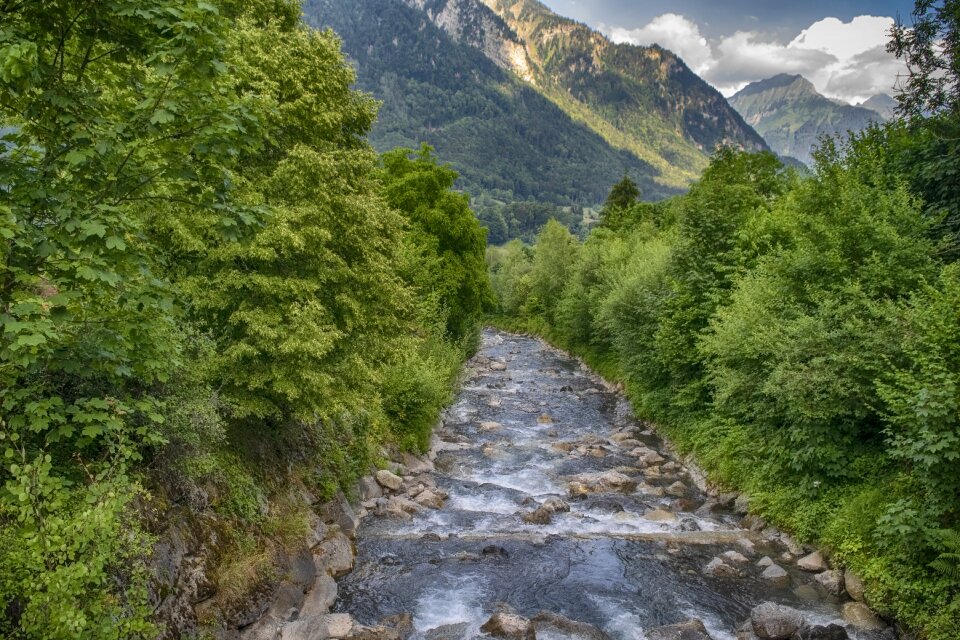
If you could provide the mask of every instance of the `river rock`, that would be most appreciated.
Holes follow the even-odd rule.
[[[721,554],[721,557],[726,561],[736,564],[745,564],[749,562],[749,559],[740,553],[734,550],[730,550]]]
[[[407,640],[415,631],[412,614],[407,613],[402,613],[383,618],[378,625],[389,627],[395,630],[400,640]]]
[[[801,613],[793,608],[770,602],[766,602],[753,608],[750,615],[751,626],[756,636],[762,640],[789,640],[802,626],[804,621]]]
[[[413,501],[417,504],[432,509],[441,509],[445,500],[439,495],[430,489],[425,489],[419,493]]]
[[[817,574],[814,578],[827,592],[836,597],[838,597],[842,594],[844,589],[843,572],[838,570],[828,570]]]
[[[417,457],[409,453],[404,453],[402,457],[403,463],[407,469],[408,473],[416,475],[416,474],[427,473],[434,470],[434,466],[427,457]]]
[[[725,563],[721,558],[714,558],[703,568],[702,573],[708,576],[718,578],[738,578],[743,577],[743,573],[737,568]]]
[[[559,636],[571,640],[610,640],[609,636],[602,630],[592,625],[571,619],[559,614],[547,611],[541,611],[530,620],[537,634]]]
[[[852,599],[859,602],[864,602],[864,586],[862,580],[854,573],[847,569],[844,574],[844,582],[845,590]]]
[[[646,640],[712,640],[705,627],[702,621],[694,619],[684,623],[670,625],[653,628],[645,631]]]
[[[805,571],[818,573],[826,570],[829,568],[825,560],[819,551],[815,551],[801,558],[797,562],[797,567]]]
[[[534,628],[530,620],[513,613],[497,612],[491,618],[480,627],[480,630],[493,636],[510,640],[535,640],[536,637]]]
[[[842,613],[844,620],[858,629],[865,630],[882,630],[887,626],[871,609],[861,602],[847,602],[842,609]]]
[[[489,363],[488,368],[492,371],[506,371],[507,367],[506,363],[502,361],[494,360]]]
[[[746,515],[749,510],[749,497],[744,494],[740,494],[735,498],[733,505],[733,509],[737,514],[742,515]]]
[[[313,558],[318,575],[326,573],[336,577],[345,574],[353,568],[354,560],[354,554],[352,542],[343,534],[338,532],[319,544],[313,550]]]
[[[755,553],[755,545],[753,541],[748,538],[741,538],[736,540],[736,544],[746,553],[752,555]]]
[[[337,492],[333,499],[323,506],[323,517],[325,521],[339,526],[342,532],[353,539],[360,524],[360,520],[342,492]]]
[[[525,513],[521,516],[522,521],[529,524],[543,525],[547,525],[551,523],[551,512],[541,505],[535,510],[531,512]]]
[[[425,640],[461,640],[465,635],[469,628],[469,624],[465,622],[460,623],[446,624],[429,630],[424,633]]]
[[[827,625],[820,625],[804,626],[794,635],[792,640],[849,640],[848,634],[844,627],[836,624],[829,624]]]
[[[320,573],[317,577],[311,589],[306,595],[300,609],[300,617],[321,615],[328,613],[330,609],[334,604],[338,594],[338,587],[336,582],[328,573]]]
[[[388,470],[378,470],[375,475],[375,478],[378,484],[385,488],[393,491],[397,491],[401,488],[403,481],[401,477]]]
[[[344,638],[349,636],[354,626],[353,618],[349,614],[338,613],[307,617],[302,617],[293,622],[286,624],[281,631],[281,640],[326,640]]]
[[[365,476],[359,480],[359,496],[362,501],[366,501],[375,500],[383,495],[382,489],[373,476]]]
[[[678,519],[676,514],[665,509],[657,508],[658,509],[653,509],[646,512],[643,517],[648,520],[656,522],[673,522]]]
[[[637,487],[637,483],[625,474],[613,470],[597,473],[587,473],[578,475],[568,486],[571,495],[585,495],[591,493],[610,491],[632,492]]]
[[[667,494],[676,497],[683,497],[688,492],[688,487],[682,482],[676,481],[667,488],[666,491]]]
[[[570,511],[570,505],[565,501],[558,497],[549,497],[542,502],[542,507],[551,513],[561,513]]]
[[[762,578],[779,587],[787,587],[790,583],[790,578],[788,573],[781,567],[771,562],[761,574]]]
[[[498,431],[502,429],[502,425],[498,422],[492,421],[482,421],[479,425],[479,429],[484,432],[489,432]]]

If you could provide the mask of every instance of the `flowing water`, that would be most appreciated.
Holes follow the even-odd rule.
[[[442,625],[465,623],[456,633],[466,639],[480,635],[479,628],[502,602],[528,617],[544,609],[599,627],[616,640],[643,640],[644,629],[699,618],[716,640],[735,638],[734,630],[760,602],[773,601],[795,606],[816,623],[840,622],[838,605],[807,575],[780,559],[786,549],[773,532],[756,533],[740,528],[740,518],[709,501],[649,428],[632,420],[627,402],[577,361],[535,339],[486,330],[480,351],[468,366],[465,383],[435,436],[437,453],[432,480],[450,496],[441,510],[425,510],[409,519],[369,517],[358,535],[356,569],[341,581],[337,611],[351,613],[360,623],[371,624],[393,614],[412,613],[417,638]],[[574,497],[568,487],[576,475],[618,470],[638,484]],[[707,577],[702,570],[711,559],[730,550],[744,554],[750,562],[737,565],[745,577]],[[520,518],[552,496],[568,501],[571,511],[552,515],[550,524],[529,524]],[[790,572],[789,585],[778,587],[763,579],[757,561],[768,555]],[[635,455],[646,446],[667,459],[659,464],[644,465]]]

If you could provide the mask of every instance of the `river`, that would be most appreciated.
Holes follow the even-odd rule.
[[[642,640],[651,628],[699,618],[714,640],[736,639],[736,628],[757,604],[770,600],[800,609],[811,624],[842,623],[839,600],[819,586],[811,573],[800,571],[778,532],[769,529],[753,531],[741,527],[742,517],[698,489],[690,473],[672,454],[652,429],[634,420],[625,398],[573,358],[534,338],[485,330],[479,353],[468,364],[463,386],[434,435],[435,468],[428,479],[449,496],[440,509],[425,509],[408,518],[368,517],[358,535],[355,569],[340,581],[336,611],[350,613],[361,624],[372,624],[389,615],[412,613],[416,638],[449,639],[476,637],[490,614],[505,605],[527,618],[545,610],[598,627],[615,640]],[[778,581],[762,577],[771,561],[786,570]],[[717,557],[723,566],[711,576],[704,569]],[[851,638],[861,637],[849,626]]]

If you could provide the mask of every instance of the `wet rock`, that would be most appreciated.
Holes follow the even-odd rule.
[[[766,602],[753,608],[750,615],[751,626],[756,636],[762,640],[789,640],[802,626],[804,621],[801,613],[793,608],[770,602]]]
[[[554,422],[552,417],[547,414],[543,414],[538,417],[538,424],[551,424]]]
[[[429,489],[425,489],[413,500],[418,505],[432,509],[441,509],[444,503],[444,499],[441,496]]]
[[[542,507],[551,513],[555,513],[570,512],[570,505],[559,497],[550,497],[543,501]]]
[[[833,596],[838,597],[842,594],[844,589],[843,572],[838,570],[829,570],[817,574],[814,578],[827,592]]]
[[[375,475],[376,482],[384,488],[394,491],[400,490],[403,483],[402,478],[388,470],[378,470]]]
[[[480,627],[480,630],[495,637],[511,640],[535,640],[536,637],[534,628],[531,622],[527,619],[516,614],[499,612],[494,614],[491,618]]]
[[[420,537],[421,540],[427,542],[440,542],[443,538],[437,533],[433,532],[429,532],[424,534]]]
[[[802,601],[807,602],[820,602],[820,594],[814,587],[808,584],[802,584],[794,588],[793,592],[796,597]]]
[[[558,442],[551,444],[552,448],[556,450],[564,453],[568,453],[574,450],[575,447],[575,443],[569,442]]]
[[[286,624],[281,631],[281,640],[326,640],[344,638],[349,636],[354,626],[353,618],[348,614],[337,613],[308,617],[302,617],[293,622]]]
[[[488,545],[482,549],[481,554],[487,557],[493,557],[508,558],[509,554],[507,550],[501,546],[495,545]]]
[[[316,579],[311,589],[306,595],[300,608],[300,616],[314,616],[328,613],[335,602],[338,594],[338,587],[336,582],[328,573],[321,573]]]
[[[420,457],[419,458],[409,453],[404,453],[402,457],[403,463],[409,473],[414,475],[433,471],[434,466],[428,459]]]
[[[775,563],[769,556],[765,556],[756,563],[758,567],[766,568],[774,565]]]
[[[678,519],[676,514],[665,509],[658,508],[656,509],[648,510],[643,517],[648,520],[656,522],[673,522]]]
[[[723,553],[721,556],[725,561],[735,564],[745,564],[749,562],[749,559],[740,553],[736,551],[731,550]]]
[[[702,570],[703,574],[711,577],[720,578],[739,578],[743,577],[743,573],[737,568],[725,563],[723,560],[717,557],[712,559]]]
[[[353,546],[349,538],[338,532],[321,543],[313,549],[313,557],[316,568],[318,574],[326,573],[336,577],[346,573],[353,569],[354,559]]]
[[[766,521],[759,517],[754,515],[748,515],[743,518],[741,525],[742,527],[750,530],[756,532],[762,531],[767,526]]]
[[[574,640],[610,640],[609,636],[600,629],[592,625],[571,619],[559,614],[547,611],[541,611],[530,620],[536,633],[544,635],[560,636]]]
[[[625,474],[615,471],[607,471],[599,473],[580,474],[568,486],[571,495],[583,495],[600,492],[610,491],[631,492],[637,487],[637,483]]]
[[[854,573],[847,569],[844,574],[844,582],[845,590],[852,599],[859,602],[864,602],[864,586],[862,580]]]
[[[327,522],[338,525],[343,533],[353,539],[360,524],[360,520],[342,492],[337,492],[333,499],[323,507],[323,517]]]
[[[741,538],[736,541],[736,544],[746,553],[752,555],[755,553],[755,546],[754,542],[747,538]]]
[[[469,624],[465,622],[443,625],[426,631],[424,635],[425,640],[461,640],[465,635],[469,628]]]
[[[500,408],[502,405],[502,398],[495,396],[491,396],[487,401],[487,406],[491,408]]]
[[[792,640],[849,640],[849,637],[844,627],[836,624],[830,624],[828,625],[820,625],[804,626],[793,636]]]
[[[842,609],[842,614],[844,620],[858,629],[865,630],[881,630],[888,627],[871,609],[861,602],[847,602]]]
[[[681,521],[680,526],[680,531],[691,532],[701,531],[700,525],[694,520],[689,518]]]
[[[369,501],[381,497],[383,494],[381,487],[376,481],[373,476],[365,476],[359,480],[359,496],[362,501]]]
[[[667,488],[666,491],[667,494],[676,497],[682,497],[688,492],[688,487],[683,483],[679,481],[676,481]]]
[[[645,631],[646,640],[712,640],[705,627],[702,621],[694,619],[684,623],[658,627],[650,629]]]
[[[778,587],[787,587],[790,583],[790,578],[788,572],[778,565],[772,563],[762,572],[761,577],[774,585]]]
[[[825,560],[819,551],[816,551],[797,560],[797,567],[805,571],[818,573],[826,570],[829,568]]]
[[[746,515],[749,510],[749,497],[744,494],[740,494],[734,501],[733,508],[734,512],[740,515]]]
[[[551,523],[551,511],[542,506],[533,511],[523,514],[521,517],[524,523],[540,525],[547,525]]]
[[[489,364],[489,370],[498,372],[501,371],[506,371],[507,367],[506,363],[502,361],[491,361]]]
[[[407,613],[402,613],[386,617],[380,621],[379,625],[391,628],[396,631],[399,640],[407,640],[414,632],[413,618],[411,614]]]

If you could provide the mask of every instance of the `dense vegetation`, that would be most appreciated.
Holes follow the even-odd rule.
[[[429,142],[461,174],[458,187],[487,201],[482,207],[496,216],[507,203],[532,201],[559,206],[590,206],[601,201],[609,184],[627,170],[642,186],[649,199],[675,194],[681,185],[665,186],[656,181],[660,172],[630,152],[614,148],[589,128],[574,120],[535,90],[492,62],[478,48],[457,41],[430,21],[426,14],[399,0],[307,0],[304,5],[305,21],[319,28],[332,27],[344,41],[344,49],[357,66],[359,87],[377,97],[383,104],[369,140],[380,150]]]
[[[306,514],[285,512],[281,494],[292,481],[321,497],[348,485],[374,461],[383,443],[422,448],[464,356],[472,348],[480,315],[491,300],[483,260],[484,236],[463,196],[450,192],[456,175],[425,150],[377,156],[365,139],[377,111],[373,99],[350,88],[355,79],[332,32],[315,32],[300,24],[300,5],[292,0],[224,1],[118,0],[84,3],[65,1],[0,5],[0,123],[4,138],[0,167],[0,582],[0,635],[10,638],[153,638],[146,596],[146,562],[151,542],[142,522],[159,505],[149,502],[156,477],[180,487],[203,487],[211,508],[230,524],[221,533],[244,559],[269,557],[256,551],[277,537],[303,535]],[[231,554],[224,553],[219,579],[231,579]],[[262,579],[269,568],[256,566],[248,573]]]
[[[532,248],[517,241],[488,249],[488,261],[504,324],[535,330],[587,356],[609,375],[622,379],[640,415],[657,421],[682,450],[693,453],[718,482],[749,494],[752,510],[805,539],[825,545],[839,561],[867,579],[869,602],[930,639],[952,640],[960,624],[960,477],[960,272],[957,227],[960,108],[957,90],[957,3],[919,2],[916,17],[923,30],[901,33],[895,44],[915,75],[901,102],[905,118],[882,128],[874,127],[844,142],[827,142],[819,149],[812,176],[785,169],[773,155],[721,150],[689,194],[656,204],[631,203],[628,185],[621,183],[608,201],[601,224],[582,244],[560,224],[548,223]]]

